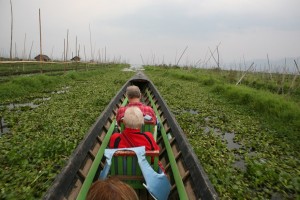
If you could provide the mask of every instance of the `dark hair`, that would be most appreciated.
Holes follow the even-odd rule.
[[[138,200],[138,197],[135,191],[132,187],[116,178],[108,178],[110,179],[102,180],[98,180],[94,182],[90,188],[86,198],[86,200],[112,200],[110,199],[117,200]]]

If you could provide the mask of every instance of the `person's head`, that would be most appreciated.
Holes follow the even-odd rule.
[[[141,93],[139,87],[138,87],[134,85],[130,86],[128,86],[126,90],[126,96],[127,96],[129,100],[134,99],[140,99],[141,97]]]
[[[98,180],[94,182],[90,188],[86,198],[86,200],[97,200],[101,199],[102,200],[112,200],[110,199],[117,200],[138,200],[138,197],[135,191],[132,187],[116,178],[108,178],[110,179],[102,180]]]
[[[142,112],[138,107],[134,106],[131,106],[127,108],[124,114],[123,122],[124,122],[125,127],[135,129],[140,129],[144,123],[143,113]]]

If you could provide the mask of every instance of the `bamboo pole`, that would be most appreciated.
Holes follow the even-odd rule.
[[[84,51],[85,61],[86,63],[86,56],[85,45],[84,46]]]
[[[219,69],[220,67],[219,56],[219,52],[218,47],[220,46],[217,46],[217,65]]]
[[[26,49],[26,34],[25,32],[24,43],[23,50],[22,59],[26,60],[25,59],[25,55],[26,51],[25,53]]]
[[[39,23],[40,37],[40,63],[42,60],[42,40],[41,25],[41,16],[40,7],[39,10]]]
[[[52,48],[51,55],[52,56],[50,56],[53,61],[53,57],[54,45]]]
[[[14,58],[17,58],[18,54],[17,53],[17,46],[15,41],[15,51]]]
[[[78,53],[79,54],[77,54],[80,59],[80,45],[79,43]]]
[[[28,56],[28,60],[31,60],[31,54],[34,41],[33,40],[31,46],[30,51]]]
[[[284,93],[284,84],[286,72],[287,71],[286,68],[287,68],[286,61],[286,57],[285,59],[285,63],[284,68],[282,74],[282,78],[280,87],[278,89],[277,93],[279,93],[281,89],[281,92],[283,95]]]
[[[92,40],[91,36],[92,38],[91,33],[91,28],[89,23],[89,29],[90,37],[90,41],[91,55],[91,59],[94,60],[93,55],[92,44]]]
[[[75,56],[77,56],[77,34],[76,36],[76,41],[75,48],[76,52],[75,50]]]
[[[96,50],[96,42],[95,42],[93,50],[93,56],[92,54],[93,62],[96,62],[97,58],[95,57],[97,57]]]
[[[98,62],[102,63],[101,58],[100,49],[98,49],[98,55],[97,64]]]
[[[12,48],[13,34],[13,14],[12,1],[10,0],[11,10],[11,34],[10,49],[10,60],[12,60]]]
[[[142,55],[140,53],[140,55],[143,65],[145,65],[144,62]]]
[[[214,61],[216,62],[218,68],[219,68],[219,63],[214,56],[213,52],[211,51],[210,47],[209,50],[211,54],[211,57],[213,57]],[[218,47],[216,49],[218,53]],[[219,57],[219,56],[218,56]],[[218,59],[219,59],[219,58]]]
[[[106,45],[105,48],[105,55],[104,53],[105,56],[104,61],[106,64]]]
[[[187,45],[186,47],[182,53],[176,64],[177,67],[182,57],[186,51],[188,47]]]
[[[270,76],[271,82],[273,79],[271,69],[271,67],[268,54],[267,55],[268,67],[268,71]]]
[[[254,62],[252,62],[252,64],[250,66],[245,72],[236,84],[237,85],[240,83],[247,73],[252,67],[254,64]]]
[[[65,42],[65,37],[64,39],[64,46],[63,59],[64,63],[66,60],[66,55]]]
[[[66,62],[68,59],[68,47],[69,49],[68,45],[68,41],[69,29],[67,29],[67,38],[66,51]]]
[[[298,74],[300,74],[300,71],[297,63],[295,59],[294,61],[295,65],[298,71]]]
[[[211,53],[211,55],[207,60],[207,62],[206,60],[205,62],[206,58],[208,52],[207,51],[205,57],[204,61],[205,61],[203,67],[205,65],[207,68],[207,63],[208,63],[212,56],[220,45],[221,43],[221,42],[216,46],[215,50]],[[211,52],[210,48],[209,49]]]
[[[293,88],[296,80],[299,75],[300,75],[300,71],[297,63],[296,60],[294,60],[295,66],[298,71],[298,73],[296,73],[293,79],[289,89],[289,94],[290,92]]]

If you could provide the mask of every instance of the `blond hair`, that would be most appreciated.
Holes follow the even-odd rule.
[[[87,195],[86,200],[97,200],[101,199],[102,200],[112,200],[110,199],[117,200],[138,200],[138,197],[135,191],[132,187],[116,178],[108,178],[110,179],[102,180],[98,180],[94,182],[92,186],[91,186]]]
[[[128,86],[126,90],[126,96],[130,99],[136,98],[140,98],[141,97],[141,93],[139,87],[138,87],[134,85],[130,86]]]
[[[134,106],[131,106],[127,108],[124,114],[123,123],[124,121],[125,127],[135,129],[140,129],[144,123],[143,113],[142,112],[138,107]]]

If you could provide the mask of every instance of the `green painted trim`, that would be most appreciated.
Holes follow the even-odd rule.
[[[100,164],[106,148],[109,143],[110,138],[114,130],[116,120],[113,120],[112,124],[111,124],[109,129],[107,133],[106,134],[101,146],[98,151],[96,156],[86,177],[85,181],[84,181],[80,191],[76,199],[79,200],[83,200],[85,199],[91,185],[96,174],[98,168]]]
[[[118,174],[125,174],[125,172],[123,170],[123,157],[120,156],[114,159],[117,159],[118,167],[117,165],[118,170]]]
[[[127,163],[126,161],[127,167],[127,171],[126,175],[127,175],[131,176],[132,174],[132,164],[133,160],[131,156],[129,156],[125,159],[127,159]]]
[[[157,141],[157,125],[154,126],[153,136],[155,141]]]
[[[128,102],[128,98],[126,97],[122,104],[121,105],[121,106],[125,106]]]
[[[153,169],[157,172],[158,172],[158,168],[159,156],[155,156],[154,158]]]
[[[112,161],[111,165],[110,172],[111,175],[115,175],[116,174],[115,165],[115,161],[114,157],[112,157]]]
[[[179,170],[177,166],[175,158],[172,151],[171,146],[168,139],[166,132],[162,124],[162,121],[160,117],[159,113],[153,100],[151,96],[149,91],[147,90],[146,92],[151,103],[151,105],[153,109],[157,116],[158,120],[161,124],[161,134],[163,138],[164,143],[166,148],[169,160],[173,174],[177,189],[179,196],[180,199],[188,199],[188,197],[183,183],[181,178]]]

